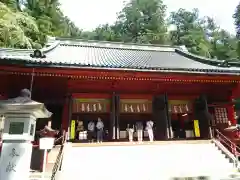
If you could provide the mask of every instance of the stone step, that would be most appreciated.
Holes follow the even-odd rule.
[[[60,150],[61,146],[55,146],[48,154],[48,158],[47,163],[55,163],[57,157]]]
[[[94,143],[71,143],[72,147],[87,147],[104,146],[125,146],[142,145],[160,145],[177,144],[202,144],[211,143],[211,140],[177,140],[179,141],[175,140],[177,141],[153,141],[155,142],[144,141],[140,143],[136,142],[112,142]]]
[[[38,172],[31,172],[29,178],[29,180],[38,180],[43,179],[42,177],[42,173]],[[51,174],[52,173],[46,172],[44,176],[43,175],[44,179],[45,180],[50,180],[51,178]]]

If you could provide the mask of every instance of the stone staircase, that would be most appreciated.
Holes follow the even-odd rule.
[[[68,143],[64,151],[62,171],[57,174],[56,180],[67,180],[65,179],[77,180],[80,178],[83,180],[119,180],[130,180],[134,179],[143,180],[154,180],[187,179],[212,179],[217,180],[227,178],[236,170],[230,161],[215,145],[210,139],[206,141],[169,141],[139,144],[127,143],[114,143],[92,144],[74,144]]]

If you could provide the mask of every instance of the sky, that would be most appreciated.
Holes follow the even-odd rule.
[[[118,12],[123,8],[124,0],[60,0],[62,7],[63,13],[71,19],[80,29],[87,30],[92,30],[96,27],[101,24],[109,23],[111,24],[115,22]],[[222,28],[232,33],[235,33],[233,20],[232,16],[234,12],[236,7],[240,1],[240,0],[227,0],[229,1],[221,0],[163,0],[164,4],[168,6],[167,13],[178,10],[179,8],[183,8],[188,10],[192,10],[194,8],[198,8],[200,12],[200,16],[209,16],[214,18],[217,23]]]

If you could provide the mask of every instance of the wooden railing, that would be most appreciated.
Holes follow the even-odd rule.
[[[52,170],[52,173],[51,180],[55,180],[56,175],[59,170],[61,170],[61,166],[62,162],[63,154],[64,145],[66,141],[66,135],[65,131],[64,131],[62,136],[55,141],[60,141],[58,140],[62,139],[61,147],[58,154]]]
[[[240,156],[240,148],[232,141],[222,133],[218,130],[216,128],[215,133],[217,134],[215,134],[217,139],[230,151],[231,151],[233,155],[238,156]]]
[[[231,152],[234,157],[234,159],[233,159],[236,166],[238,166],[238,157],[240,157],[240,148],[233,142],[231,140],[218,130],[216,128],[215,133],[215,137],[227,150]]]

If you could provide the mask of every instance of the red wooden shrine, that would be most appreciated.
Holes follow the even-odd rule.
[[[69,119],[69,106],[73,105],[71,112],[78,112],[83,111],[88,112],[94,112],[109,111],[109,103],[111,98],[112,92],[119,92],[120,96],[121,112],[136,112],[138,113],[151,112],[151,104],[153,96],[157,94],[161,94],[165,92],[169,95],[169,100],[185,100],[192,101],[201,94],[205,93],[214,100],[209,106],[217,110],[212,113],[216,119],[214,124],[227,124],[227,121],[231,121],[232,125],[236,123],[234,116],[234,106],[231,100],[234,98],[230,92],[237,91],[239,80],[240,78],[228,76],[206,76],[202,75],[191,77],[189,75],[159,74],[157,79],[155,73],[137,72],[135,74],[131,72],[132,78],[125,78],[121,71],[102,72],[97,72],[90,70],[85,70],[77,71],[74,69],[61,70],[53,68],[38,68],[35,72],[34,76],[33,91],[33,98],[46,103],[57,103],[63,105],[62,122],[62,127],[67,130]],[[0,74],[1,78],[1,91],[2,97],[10,97],[16,94],[21,88],[30,87],[32,74],[32,69],[15,66],[0,66],[0,69],[12,69]],[[173,113],[183,113],[192,111],[192,104],[179,104],[168,106]],[[81,99],[97,100],[89,102],[81,102]],[[225,115],[219,115],[223,111]],[[130,99],[130,104],[126,100]],[[135,102],[131,100],[140,100]]]
[[[173,114],[193,114],[194,110],[193,105],[196,98],[203,94],[208,97],[208,104],[209,110],[213,117],[213,124],[220,127],[225,127],[228,123],[235,124],[233,99],[240,96],[240,77],[227,67],[220,67],[221,61],[212,61],[190,55],[184,55],[184,51],[179,54],[174,48],[161,51],[161,47],[154,47],[112,44],[112,48],[102,43],[90,43],[86,46],[76,41],[71,42],[59,39],[58,45],[52,46],[45,52],[46,56],[30,58],[30,50],[25,52],[16,50],[15,54],[9,51],[5,50],[5,57],[0,55],[0,59],[5,60],[0,63],[0,97],[12,97],[16,96],[20,89],[29,88],[32,92],[32,99],[43,102],[48,106],[56,105],[61,106],[61,128],[67,131],[70,125],[71,114],[86,113],[111,113],[111,104],[113,92],[119,96],[120,113],[133,114],[152,114],[152,101],[155,96],[161,94],[167,94],[169,111]],[[112,56],[120,59],[109,60],[106,53],[105,59],[96,52],[95,58],[100,58],[101,62],[107,60],[112,63],[118,63],[129,62],[137,53],[145,51],[148,53],[158,53],[159,57],[153,64],[152,70],[147,67],[135,68],[134,63],[127,63],[132,65],[127,68],[121,67],[99,66],[79,60],[79,64],[76,65],[70,61],[84,55],[75,50],[82,47],[89,48],[94,48],[90,52],[94,52],[98,49],[103,49],[108,51],[121,49],[117,53],[130,51],[129,55],[118,55]],[[154,67],[158,60],[162,62],[171,61],[171,58],[180,58],[175,60],[183,61],[180,56],[187,58],[190,63],[197,63],[196,68],[180,67],[165,68],[160,67],[161,63]],[[207,66],[207,68],[198,69],[199,64]],[[165,53],[176,54],[174,55],[161,56]],[[185,103],[171,103],[171,101],[181,101]],[[64,50],[64,47],[72,50]],[[63,63],[60,61],[66,61],[69,63]],[[62,48],[61,53],[58,48]],[[153,56],[148,56],[148,58],[153,58]],[[214,70],[219,68],[219,72]],[[80,66],[82,62],[84,66]],[[224,72],[229,69],[229,72]],[[207,71],[209,67],[211,70]]]

